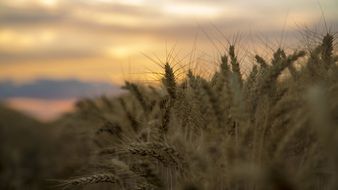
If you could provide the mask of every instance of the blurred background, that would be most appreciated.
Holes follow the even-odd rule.
[[[338,22],[338,0],[281,0],[277,1],[263,0],[157,0],[0,0],[0,101],[6,105],[35,117],[42,121],[50,121],[55,119],[65,112],[72,110],[74,101],[80,97],[90,97],[102,94],[117,94],[121,93],[119,86],[126,80],[152,83],[157,81],[156,73],[162,68],[154,62],[164,61],[170,50],[174,49],[174,55],[184,63],[195,62],[210,64],[206,69],[212,69],[228,39],[238,39],[242,45],[242,56],[246,56],[259,51],[286,44],[291,47],[300,40],[300,31],[306,27],[321,26],[325,24],[334,31]],[[269,44],[263,43],[269,40]]]

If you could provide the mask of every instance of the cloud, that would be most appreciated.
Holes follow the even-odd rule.
[[[34,7],[15,7],[9,6],[3,3],[2,6],[1,3],[0,4],[1,8],[0,17],[0,26],[17,25],[37,25],[45,23],[55,23],[60,22],[66,19],[68,14],[67,13],[68,9],[62,10],[52,11],[38,7],[32,6]]]
[[[75,50],[69,49],[58,49],[53,51],[49,50],[42,50],[38,52],[8,52],[4,51],[0,52],[0,65],[2,65],[12,63],[20,63],[20,62],[28,60],[33,61],[42,61],[40,62],[51,60],[66,60],[90,58],[99,54],[92,51],[87,50],[79,50],[73,49]],[[44,65],[49,63],[45,62]]]
[[[26,84],[16,84],[9,81],[5,81],[0,83],[0,99],[17,98],[25,98],[48,99],[74,99],[78,98],[98,96],[103,94],[107,94],[114,95],[121,93],[122,91],[119,87],[109,83],[99,82],[84,82],[76,80],[41,80]]]

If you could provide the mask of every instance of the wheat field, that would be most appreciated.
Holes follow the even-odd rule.
[[[65,189],[88,189],[173,190],[177,189],[188,190],[251,190],[255,189],[278,190],[333,190],[338,189],[338,132],[338,57],[334,48],[334,35],[326,34],[321,37],[321,41],[313,47],[288,53],[279,47],[268,60],[256,54],[251,72],[244,74],[237,56],[235,46],[230,44],[227,51],[220,59],[217,71],[209,78],[203,77],[191,70],[184,71],[184,77],[179,78],[175,66],[168,61],[162,64],[161,85],[151,86],[130,82],[126,82],[123,88],[128,92],[119,97],[109,97],[105,96],[95,99],[85,99],[77,102],[75,112],[64,117],[60,125],[78,126],[74,129],[86,131],[77,134],[83,144],[87,148],[82,158],[82,169],[75,172],[66,179],[57,180],[56,188]]]

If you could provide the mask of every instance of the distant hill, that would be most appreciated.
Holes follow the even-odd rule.
[[[83,149],[87,150],[83,143],[79,143],[78,137],[74,135],[73,129],[70,125],[62,126],[58,126],[63,122],[68,123],[67,119],[61,120],[57,123],[42,123],[22,113],[6,107],[0,101],[0,185],[0,189],[50,189],[55,189],[55,184],[50,181],[52,179],[61,179],[72,174],[75,171],[84,163],[78,159],[86,157],[79,153]]]
[[[44,125],[38,121],[37,120],[26,115],[21,112],[13,110],[0,103],[0,126],[1,128],[5,128],[10,127],[11,129],[20,128],[27,128],[32,129],[29,127],[41,127]]]
[[[0,185],[0,189],[46,189],[45,179],[52,178],[55,174],[53,163],[55,163],[53,153],[53,139],[50,132],[50,126],[41,123],[36,120],[16,111],[7,108],[0,104]]]

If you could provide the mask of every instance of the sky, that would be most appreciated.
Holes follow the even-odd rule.
[[[241,56],[247,56],[260,50],[264,46],[286,46],[300,40],[300,31],[306,27],[318,27],[325,33],[324,22],[333,30],[338,29],[338,0],[177,0],[22,0],[0,0],[0,90],[0,94],[15,88],[21,88],[31,92],[25,92],[13,94],[4,99],[16,108],[25,110],[23,105],[32,105],[37,108],[40,100],[44,106],[39,110],[44,110],[51,100],[61,103],[67,102],[67,106],[60,106],[69,108],[69,100],[79,98],[76,95],[44,98],[49,94],[37,96],[27,96],[27,94],[38,94],[34,89],[46,89],[39,92],[47,92],[54,84],[65,85],[64,94],[78,87],[73,85],[85,83],[89,86],[100,86],[110,85],[114,88],[122,84],[124,80],[129,80],[141,82],[155,82],[159,76],[155,74],[162,68],[156,64],[157,60],[165,61],[169,51],[174,50],[174,62],[191,63],[203,63],[206,70],[214,69],[219,56],[223,52],[228,40],[240,39],[242,52]],[[43,81],[54,81],[47,87]],[[66,109],[52,112],[60,113]],[[72,84],[67,86],[68,82]]]

